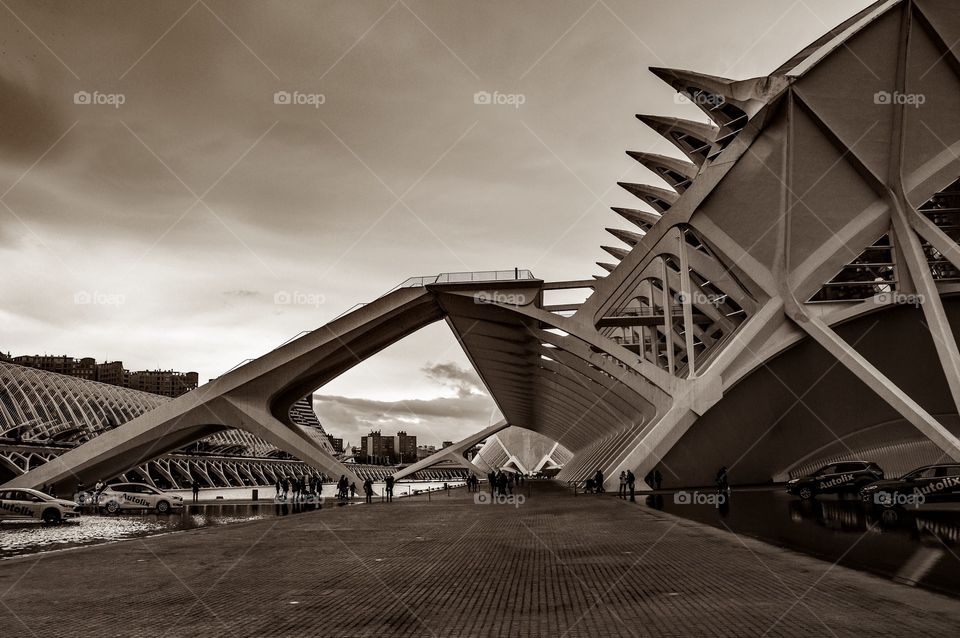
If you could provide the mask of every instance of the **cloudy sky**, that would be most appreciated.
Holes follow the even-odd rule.
[[[316,328],[356,303],[375,298],[409,276],[451,271],[525,267],[544,279],[583,278],[600,271],[592,262],[606,257],[599,244],[616,244],[603,227],[622,224],[608,206],[638,204],[614,182],[656,180],[624,153],[625,148],[675,154],[672,148],[633,118],[639,112],[699,117],[694,106],[676,103],[671,90],[646,70],[657,64],[742,79],[767,73],[824,31],[870,3],[865,0],[656,0],[336,0],[97,2],[1,0],[0,15],[0,351],[67,354],[123,360],[128,367],[197,370],[204,381],[304,330]],[[445,325],[435,324],[318,390],[317,407],[326,427],[354,442],[370,427],[403,428],[430,444],[463,436],[496,418],[493,407]],[[498,91],[508,104],[476,104],[474,95]]]

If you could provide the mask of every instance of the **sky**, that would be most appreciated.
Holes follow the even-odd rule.
[[[603,273],[593,262],[611,260],[599,245],[619,245],[603,228],[626,226],[609,206],[643,207],[616,181],[659,182],[623,152],[627,149],[677,155],[675,149],[634,118],[636,112],[703,118],[646,69],[661,65],[738,79],[767,74],[823,32],[868,5],[870,1],[804,0],[486,0],[425,0],[73,2],[2,0],[0,9],[0,352],[64,354],[123,361],[128,368],[195,370],[204,381],[389,290],[407,277],[453,271],[528,268],[545,280],[580,279]],[[370,429],[405,430],[429,444],[461,438],[497,419],[496,408],[442,321],[387,349],[317,391],[314,404],[326,429],[355,443]]]

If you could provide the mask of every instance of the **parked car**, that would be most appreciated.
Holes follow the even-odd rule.
[[[803,499],[809,499],[819,494],[836,493],[859,493],[860,489],[868,484],[884,478],[883,470],[875,463],[864,461],[845,461],[826,465],[807,477],[797,478],[788,481],[786,488],[787,492]]]
[[[80,508],[78,504],[72,501],[53,497],[38,490],[23,488],[0,490],[0,521],[7,520],[41,520],[47,524],[56,524],[67,518],[74,518],[80,516]]]
[[[166,513],[173,509],[182,508],[184,504],[182,496],[169,494],[147,484],[133,483],[119,483],[106,486],[97,497],[97,506],[111,514],[124,510],[154,510],[159,513]]]
[[[889,508],[894,507],[918,507],[926,503],[949,502],[960,502],[960,463],[927,465],[914,469],[898,479],[880,480],[864,486],[860,492],[864,502]]]

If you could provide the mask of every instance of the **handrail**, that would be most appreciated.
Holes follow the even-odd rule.
[[[254,358],[247,358],[226,371],[219,376],[222,376],[254,360]]]
[[[275,348],[273,349],[275,350],[286,345],[291,342],[302,336],[311,332],[311,330],[303,330],[292,337]]]

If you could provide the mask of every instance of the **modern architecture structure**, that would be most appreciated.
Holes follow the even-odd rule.
[[[508,468],[526,475],[557,475],[572,458],[572,453],[557,442],[532,430],[516,427],[510,427],[499,432],[488,438],[479,449],[473,462],[482,469],[490,471],[500,468]]]
[[[0,480],[7,480],[31,470],[92,439],[168,401],[166,397],[79,378],[0,361]],[[282,476],[302,476],[313,472],[307,465],[250,433],[241,430],[229,429],[203,438],[182,448],[127,468],[116,476],[121,480],[143,481],[162,488],[187,488],[195,478],[205,487],[224,487],[248,485],[271,485]],[[327,438],[309,400],[306,396],[291,407],[291,420],[317,440]]]
[[[559,479],[578,480],[601,468],[612,483],[625,468],[641,477],[658,467],[667,486],[707,484],[722,465],[736,484],[783,479],[813,465],[840,457],[868,457],[891,469],[905,460],[960,459],[960,362],[956,334],[960,319],[960,56],[960,24],[954,0],[881,0],[835,28],[765,77],[736,80],[665,68],[651,70],[702,111],[704,122],[652,115],[637,116],[678,148],[677,158],[628,150],[658,184],[621,184],[634,203],[613,208],[630,226],[613,229],[604,274],[573,281],[544,281],[521,269],[411,278],[394,290],[64,454],[57,465],[45,465],[8,483],[15,486],[74,480],[128,467],[225,428],[245,429],[328,473],[351,471],[292,425],[288,411],[297,400],[385,347],[430,323],[446,320],[505,419],[415,465],[445,460],[510,426],[536,431],[565,449]],[[584,290],[583,303],[551,303],[557,290]]]

